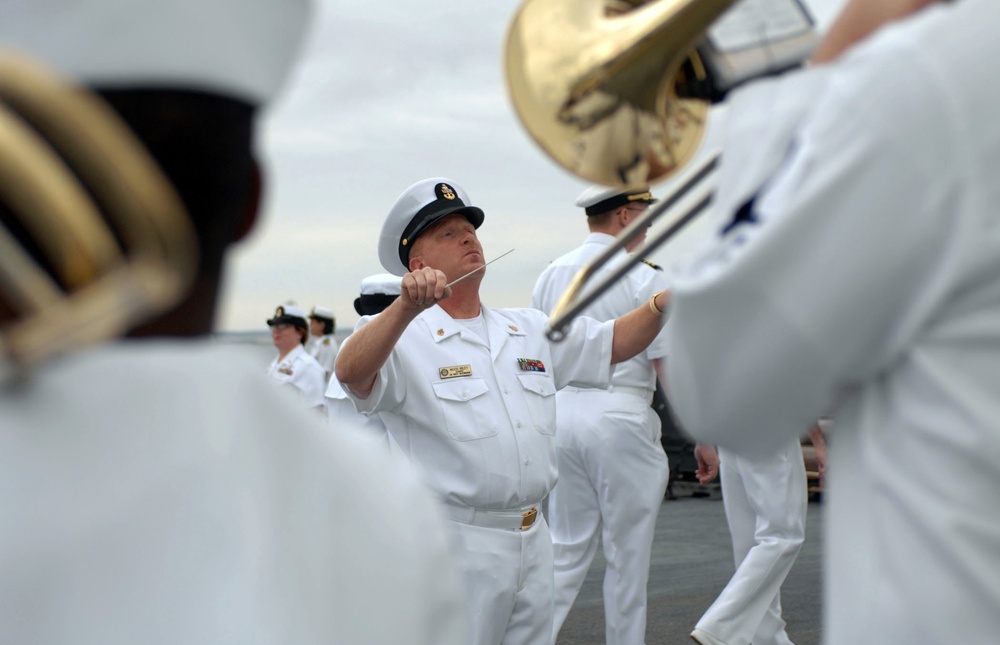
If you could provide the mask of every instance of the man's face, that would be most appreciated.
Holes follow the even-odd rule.
[[[625,212],[625,216],[624,221],[626,226],[630,224],[635,220],[643,216],[648,210],[650,205],[647,203],[634,203],[622,207]],[[645,242],[648,226],[638,236],[627,245],[626,250],[630,252],[637,248]]]
[[[413,246],[410,257],[410,271],[429,266],[442,271],[450,281],[462,276],[484,264],[483,250],[477,236],[475,227],[461,213],[444,217],[418,237]],[[479,272],[480,279],[484,272]]]

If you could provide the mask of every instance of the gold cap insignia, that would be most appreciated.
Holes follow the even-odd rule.
[[[446,184],[441,183],[438,187],[442,197],[449,200],[453,200],[456,198],[456,194],[453,188]]]
[[[283,306],[278,306],[275,311],[275,317],[279,317],[284,316],[285,312]]]

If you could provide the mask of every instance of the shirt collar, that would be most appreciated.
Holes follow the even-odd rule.
[[[460,334],[464,328],[437,304],[420,314],[426,324],[428,332],[435,342],[439,342],[456,334]],[[484,304],[481,304],[482,313],[487,323],[487,332],[493,334],[497,330],[509,336],[525,336],[524,330],[512,320],[497,311],[491,309]]]

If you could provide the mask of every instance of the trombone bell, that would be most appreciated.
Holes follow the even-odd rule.
[[[736,0],[654,0],[622,12],[612,11],[603,0],[525,0],[515,16],[506,39],[505,66],[509,94],[520,120],[539,146],[560,165],[576,175],[596,183],[625,188],[647,185],[666,178],[688,163],[698,150],[706,125],[709,101],[681,96],[677,88],[706,80],[707,72],[693,48],[705,31]]]

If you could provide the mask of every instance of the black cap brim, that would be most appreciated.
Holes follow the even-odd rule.
[[[398,298],[399,294],[378,294],[364,294],[354,300],[354,308],[358,314],[364,316],[377,314],[382,312]]]
[[[308,325],[304,319],[298,317],[281,316],[266,320],[269,327],[279,323],[287,323],[304,329],[308,329]]]

